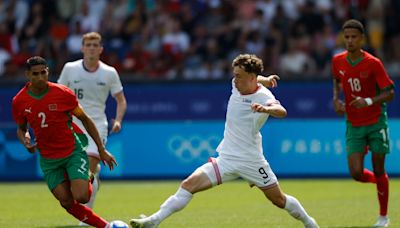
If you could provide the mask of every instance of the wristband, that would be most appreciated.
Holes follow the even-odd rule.
[[[367,106],[371,106],[373,103],[373,102],[372,98],[368,97],[363,99],[365,100],[365,103],[366,101]]]

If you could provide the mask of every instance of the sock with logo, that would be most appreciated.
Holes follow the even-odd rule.
[[[99,228],[103,228],[107,226],[108,222],[96,214],[89,208],[77,202],[75,202],[72,207],[71,207],[66,211],[69,213],[79,220],[89,225]]]
[[[377,182],[377,189],[378,197],[380,208],[380,214],[381,216],[385,216],[387,215],[388,207],[389,187],[389,179],[387,174],[383,174],[383,175],[376,177]]]

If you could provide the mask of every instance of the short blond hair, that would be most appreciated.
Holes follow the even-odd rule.
[[[99,33],[95,32],[91,32],[84,34],[82,37],[82,46],[86,40],[99,40],[100,44],[102,43],[102,37]]]

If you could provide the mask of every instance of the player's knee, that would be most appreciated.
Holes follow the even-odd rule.
[[[362,179],[363,172],[358,170],[351,170],[351,171],[350,173],[352,178],[357,181],[361,181]]]
[[[84,204],[88,203],[90,198],[86,196],[81,196],[83,197],[77,197],[76,200],[77,201],[82,204]]]
[[[59,200],[61,206],[67,210],[73,206],[74,202],[74,200],[72,199],[67,199],[63,200]]]
[[[193,193],[194,187],[194,183],[192,179],[188,178],[184,180],[183,180],[181,184],[181,187],[192,193]]]
[[[82,204],[86,204],[90,199],[90,197],[88,193],[86,192],[81,192],[83,193],[74,194],[74,199],[78,202]]]

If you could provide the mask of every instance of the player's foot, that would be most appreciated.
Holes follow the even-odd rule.
[[[376,223],[375,223],[374,227],[388,227],[390,223],[390,220],[388,216],[379,216]]]
[[[77,225],[80,226],[84,226],[88,227],[91,226],[83,222],[81,222]]]
[[[314,218],[310,217],[309,221],[305,224],[304,223],[305,228],[319,228],[318,224],[317,223]]]
[[[139,217],[141,217],[136,219],[131,219],[130,222],[130,226],[131,224],[132,228],[157,228],[157,225],[151,221],[150,221],[146,215],[141,214]]]

